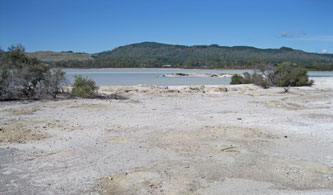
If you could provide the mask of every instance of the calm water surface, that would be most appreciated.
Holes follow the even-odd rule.
[[[183,73],[221,73],[240,74],[246,72],[251,72],[251,70],[226,70],[196,69],[139,69],[132,68],[134,69],[63,69],[66,73],[67,77],[72,84],[75,75],[81,75],[95,80],[96,84],[100,86],[105,85],[114,85],[123,86],[143,84],[150,85],[168,86],[183,85],[226,85],[230,83],[230,78],[204,77],[163,77],[162,74]],[[309,72],[309,77],[333,77],[333,72]]]

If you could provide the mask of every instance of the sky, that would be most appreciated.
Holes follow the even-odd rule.
[[[227,1],[219,0],[29,0],[0,0],[0,48],[5,49],[14,44],[22,44],[28,52],[45,50],[52,51],[70,51],[94,53],[109,50],[123,45],[147,41],[184,45],[201,45],[218,44],[222,46],[252,46],[260,48],[278,48],[285,46],[310,52],[323,53],[333,53],[333,1],[329,0],[231,0]]]

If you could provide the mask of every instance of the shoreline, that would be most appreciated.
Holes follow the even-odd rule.
[[[245,70],[252,71],[257,69],[253,68],[255,69],[243,68],[208,68],[87,68],[79,68],[81,67],[73,68],[63,68],[59,67],[59,68],[64,70],[73,69],[93,69],[106,70],[110,69],[111,70],[117,70],[117,69],[121,70],[128,69],[128,70],[135,69],[147,69],[147,70],[151,69],[164,70],[169,70],[167,69],[174,70],[223,70],[221,71],[226,70],[230,71],[237,70]],[[332,71],[322,70],[306,70],[309,72],[333,72],[333,69]]]
[[[154,86],[161,87],[186,87],[197,86],[214,87],[218,87],[243,86],[241,85],[232,85],[228,84],[222,85],[152,85],[142,84],[138,84],[136,85],[100,85],[97,87],[156,87]],[[332,89],[333,87],[333,77],[310,77],[308,78],[315,81],[315,86],[319,81],[319,83],[323,83],[328,84],[332,83]],[[71,87],[71,85],[67,86],[66,85],[65,89]],[[308,86],[303,86],[306,87]]]
[[[231,68],[221,69],[211,68],[213,69],[201,68],[83,68],[77,67],[79,68],[59,68],[62,69],[66,70],[71,69],[90,69],[107,70],[131,70],[135,69],[144,70],[149,70],[153,69],[160,70],[231,70],[229,71],[236,70],[246,70],[251,71],[256,69],[251,69],[243,68],[245,69],[240,69],[234,68],[236,69]],[[331,72],[333,72],[332,70]]]

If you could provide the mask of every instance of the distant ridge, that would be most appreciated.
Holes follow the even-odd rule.
[[[35,57],[40,60],[44,62],[54,62],[58,61],[77,60],[81,61],[85,60],[89,60],[92,59],[92,55],[87,53],[78,53],[70,51],[57,52],[49,51],[39,51],[35,52],[29,52],[26,54],[30,57]]]
[[[176,45],[165,44],[153,42],[142,42],[118,47],[110,51],[106,51],[102,52],[96,54],[96,57],[106,57],[108,56],[121,57],[179,57],[191,58],[192,57],[208,57],[224,59],[271,59],[269,58],[278,59],[298,59],[319,58],[333,62],[333,54],[326,54],[310,53],[286,47],[282,47],[278,49],[261,49],[253,47],[247,46],[234,46],[230,47],[226,46],[220,46],[216,44],[208,45],[196,45],[192,46]]]
[[[118,47],[110,51],[105,51],[94,54],[82,54],[63,52],[44,53],[38,52],[28,54],[35,57],[43,61],[56,62],[55,66],[70,67],[80,66],[85,67],[160,67],[165,64],[170,64],[174,67],[187,68],[215,68],[238,67],[236,68],[252,67],[259,64],[265,64],[278,65],[283,63],[287,64],[303,66],[310,69],[333,69],[333,54],[325,54],[311,53],[286,47],[282,47],[278,49],[262,49],[246,46],[235,46],[231,47],[225,46],[220,46],[216,44],[208,45],[197,45],[191,46],[166,44],[154,42],[142,42]],[[68,60],[87,61],[74,65],[64,62]]]

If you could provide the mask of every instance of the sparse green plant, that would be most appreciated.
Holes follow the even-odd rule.
[[[240,75],[238,74],[234,74],[231,79],[231,80],[230,84],[234,85],[241,84],[245,84],[243,82],[244,78]]]
[[[250,84],[252,79],[251,74],[247,72],[243,73],[244,80],[243,81],[244,83],[242,84]]]
[[[91,98],[96,96],[97,94],[98,87],[96,85],[94,80],[87,78],[85,78],[80,75],[76,75],[71,94],[74,96],[85,98]]]

